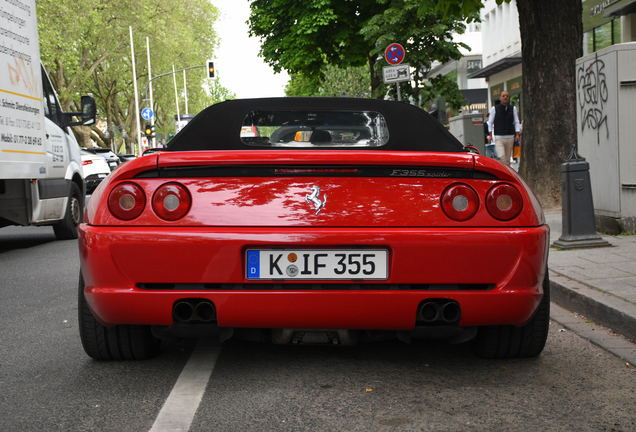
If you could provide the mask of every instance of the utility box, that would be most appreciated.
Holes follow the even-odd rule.
[[[613,233],[634,232],[636,228],[636,137],[636,57],[636,43],[624,43],[615,45],[577,59],[576,66],[578,151],[585,156],[590,165],[590,173],[596,226]]]
[[[483,121],[484,119],[482,114],[478,113],[463,113],[455,117],[451,117],[449,121],[450,125],[450,133],[456,138],[465,146],[472,146],[477,148],[481,155],[485,155],[485,141]]]

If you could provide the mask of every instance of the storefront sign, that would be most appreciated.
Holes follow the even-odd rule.
[[[511,96],[512,95],[518,94],[522,92],[522,76],[517,77],[511,80],[507,81],[507,90]]]
[[[490,88],[491,94],[491,100],[494,105],[495,101],[500,99],[500,96],[503,90],[503,83],[501,83]]]
[[[605,0],[601,2],[601,3],[590,8],[590,17],[594,17],[602,13],[605,9],[606,8],[621,0]]]

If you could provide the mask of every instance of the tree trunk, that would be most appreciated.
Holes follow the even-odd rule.
[[[373,55],[368,55],[368,63],[370,74],[371,89],[372,93],[376,88],[378,88],[382,82],[382,78],[375,73],[375,71],[376,57],[372,56]]]
[[[77,126],[72,128],[73,131],[80,147],[92,147],[91,132],[91,128],[84,126]]]
[[[519,172],[538,196],[543,206],[547,208],[561,206],[561,165],[577,143],[575,61],[582,56],[582,4],[580,0],[517,0],[522,44],[523,79],[523,103],[524,113],[522,151]]]

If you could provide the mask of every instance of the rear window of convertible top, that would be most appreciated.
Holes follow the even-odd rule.
[[[243,144],[257,146],[312,148],[317,147],[379,147],[385,145],[389,139],[389,133],[385,119],[380,113],[372,111],[268,111],[261,110],[249,112],[243,121],[240,135]]]

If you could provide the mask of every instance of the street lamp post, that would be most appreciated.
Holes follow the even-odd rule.
[[[125,140],[126,136],[125,126],[123,125],[119,125],[119,126],[112,124],[114,125],[109,126],[105,132],[104,135],[106,139],[109,139],[110,137],[108,130],[112,130],[114,134],[114,140],[111,141],[111,149],[116,155],[118,152],[116,148],[115,148],[117,144],[117,130],[120,130],[122,138]]]

